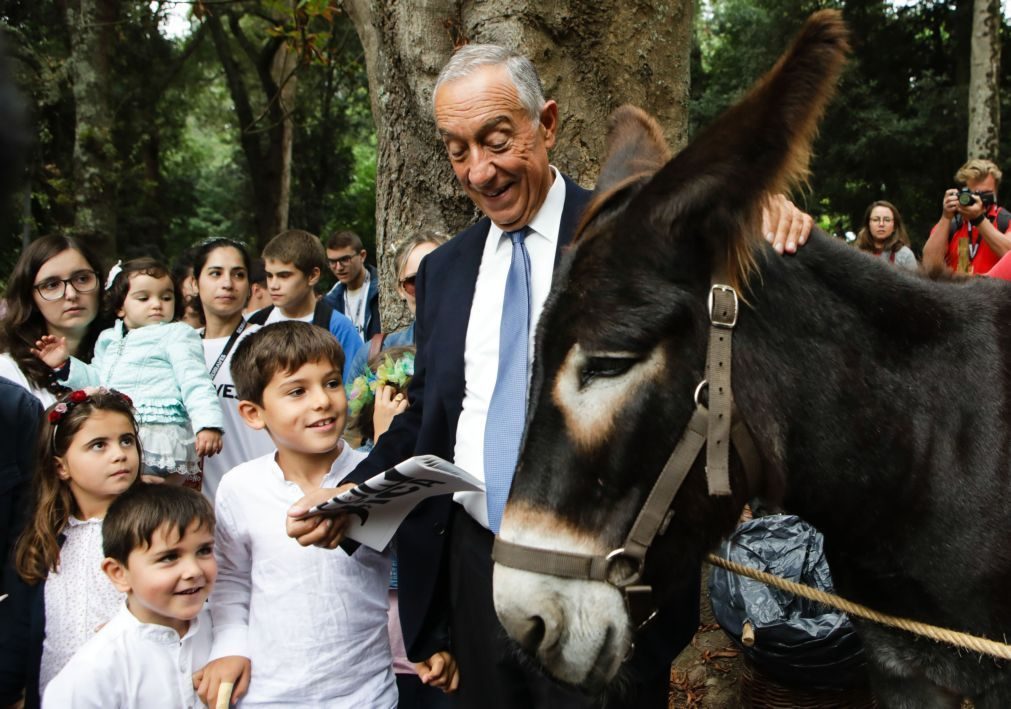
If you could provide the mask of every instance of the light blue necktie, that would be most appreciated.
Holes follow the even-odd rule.
[[[512,242],[511,264],[506,282],[500,329],[499,360],[496,383],[489,407],[485,430],[484,449],[485,479],[489,529],[497,535],[518,458],[525,416],[528,373],[528,348],[531,313],[531,271],[529,255],[524,242],[526,228],[515,232],[505,232]]]

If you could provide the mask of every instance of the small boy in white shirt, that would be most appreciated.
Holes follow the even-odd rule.
[[[343,442],[347,405],[341,374],[345,358],[339,344],[324,330],[299,321],[270,324],[239,343],[230,365],[243,419],[253,428],[266,429],[277,448],[276,452],[242,464],[225,474],[216,492],[216,551],[221,572],[210,604],[215,626],[214,659],[203,675],[213,696],[215,682],[241,679],[251,660],[251,677],[241,707],[396,707],[398,699],[387,630],[387,589],[390,572],[390,558],[363,547],[350,557],[342,551],[300,546],[286,535],[284,521],[288,508],[310,490],[335,486],[366,456]]]
[[[80,649],[48,685],[43,698],[43,709],[110,709],[140,707],[201,707],[194,685],[194,673],[206,664],[212,644],[211,619],[204,606],[218,573],[214,553],[214,514],[209,502],[199,493],[181,486],[137,484],[119,496],[109,508],[103,524],[103,569],[118,590],[127,594],[126,606]]]

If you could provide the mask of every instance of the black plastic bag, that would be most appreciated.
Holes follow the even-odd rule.
[[[714,566],[709,581],[710,600],[716,619],[724,630],[740,644],[744,621],[749,620],[755,631],[755,645],[741,649],[758,669],[773,680],[793,686],[833,688],[845,688],[867,682],[862,645],[845,613]],[[824,557],[822,535],[795,515],[770,515],[743,523],[720,548],[719,555],[732,561],[829,592],[833,591],[828,565]]]

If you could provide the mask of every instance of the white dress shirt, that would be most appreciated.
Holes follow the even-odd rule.
[[[71,516],[62,532],[64,540],[60,550],[58,569],[49,573],[44,588],[44,602],[46,623],[39,676],[39,693],[43,692],[46,686],[63,668],[80,647],[92,638],[124,605],[126,595],[117,590],[100,567],[104,557],[102,546],[102,518],[93,518],[83,522]]]
[[[43,698],[42,709],[133,709],[141,707],[155,707],[195,709],[202,706],[193,687],[192,675],[207,663],[211,645],[211,620],[206,609],[192,622],[182,639],[174,629],[161,625],[142,623],[124,605],[118,614],[78,651],[62,671],[49,683]]]
[[[285,513],[304,494],[296,483],[286,480],[272,453],[238,466],[223,477],[216,494],[216,555],[220,572],[210,602],[216,632],[212,658],[236,655],[248,657],[252,664],[251,682],[241,707],[396,707],[398,698],[387,629],[387,590],[390,574],[390,558],[362,546],[350,558],[344,551],[301,546],[285,532]],[[320,486],[333,488],[366,456],[344,443],[344,448]]]
[[[454,455],[455,464],[484,481],[484,442],[488,411],[497,378],[501,319],[505,288],[512,257],[512,241],[492,222],[486,241],[477,278],[466,338],[464,358],[465,392],[457,428]],[[561,219],[566,197],[565,181],[555,168],[551,167],[554,180],[543,204],[529,224],[525,242],[531,262],[531,312],[528,362],[532,363],[536,327],[551,287]],[[483,492],[457,492],[454,497],[480,525],[488,527],[486,498]]]

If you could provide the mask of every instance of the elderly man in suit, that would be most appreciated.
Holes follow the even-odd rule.
[[[417,273],[417,367],[409,392],[410,405],[347,480],[361,481],[417,453],[443,456],[485,481],[489,492],[431,498],[417,508],[398,533],[400,613],[409,658],[418,662],[449,648],[460,664],[459,704],[468,707],[590,707],[595,701],[551,682],[518,657],[497,620],[492,603],[490,552],[518,454],[535,328],[563,248],[570,241],[590,194],[549,164],[548,152],[555,144],[559,123],[558,104],[543,97],[539,79],[529,59],[494,45],[470,45],[459,50],[441,72],[433,95],[436,124],[458,182],[486,216],[426,257]],[[627,664],[629,683],[607,706],[667,707],[670,661],[690,640],[697,626],[698,595],[692,592],[641,636]],[[304,544],[334,545],[346,521],[296,520],[301,511],[335,494],[329,489],[306,496],[292,508],[288,533]],[[771,200],[777,250],[794,250],[810,230],[810,219],[781,199]]]

